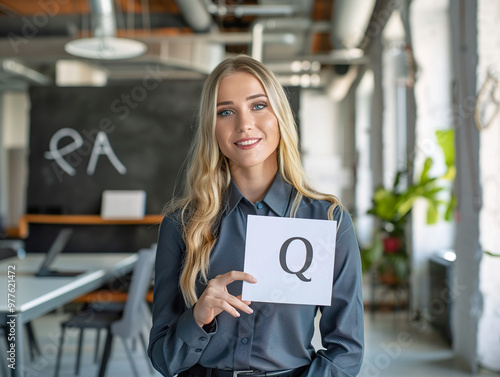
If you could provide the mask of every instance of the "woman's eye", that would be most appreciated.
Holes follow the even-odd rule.
[[[223,110],[219,112],[218,115],[223,116],[223,117],[231,115],[232,112],[229,110]]]
[[[253,108],[255,109],[253,110],[260,110],[266,107],[266,104],[262,103],[258,103],[260,104],[255,104]]]

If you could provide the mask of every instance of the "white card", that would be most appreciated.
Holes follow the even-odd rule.
[[[331,306],[335,250],[336,230],[337,221],[259,216],[248,215],[245,254],[244,271],[254,276],[258,282],[254,284],[243,282],[242,299],[250,301]]]

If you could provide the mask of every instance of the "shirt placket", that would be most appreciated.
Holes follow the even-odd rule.
[[[237,339],[234,357],[234,370],[245,370],[250,368],[250,361],[252,348],[254,339],[254,335],[255,313],[251,314],[242,313],[242,314],[238,321]],[[242,210],[247,214],[265,216],[269,211],[266,205],[261,201],[254,204],[244,201]]]
[[[253,342],[253,338],[255,318],[255,314],[244,314],[239,318],[238,333],[238,338],[237,343],[235,349],[234,366],[235,370],[245,370],[250,368],[250,359]]]

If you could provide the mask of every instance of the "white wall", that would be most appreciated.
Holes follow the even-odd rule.
[[[28,140],[29,110],[29,100],[27,92],[5,92],[3,96],[3,112],[2,116],[3,132],[3,146],[6,148],[26,148]]]
[[[448,0],[417,0],[412,2],[411,11],[411,25],[413,32],[413,49],[418,68],[417,79],[415,85],[415,95],[417,104],[415,170],[416,177],[418,180],[425,158],[429,156],[433,158],[435,164],[429,175],[436,176],[444,174],[446,170],[442,153],[436,141],[435,131],[452,128],[450,88],[451,88],[450,29],[448,7]],[[438,250],[449,249],[453,248],[453,232],[454,228],[452,223],[441,221],[437,224],[429,226],[426,222],[426,214],[427,208],[425,200],[417,203],[412,212],[413,222],[412,289],[412,307],[416,309],[423,309],[428,306],[429,298],[429,274],[428,269],[429,257]],[[434,314],[427,312],[428,316]]]
[[[356,91],[356,149],[358,156],[358,161],[356,183],[355,189],[356,193],[357,223],[357,235],[359,243],[362,248],[367,247],[371,244],[373,237],[373,229],[374,223],[372,215],[368,215],[367,212],[372,206],[371,198],[374,190],[370,158],[371,154],[370,147],[370,137],[372,100],[374,88],[374,78],[373,71],[368,70],[365,73]]]
[[[1,152],[3,153],[4,167],[2,170],[2,187],[0,191],[3,211],[3,220],[5,228],[17,228],[19,219],[24,213],[26,200],[25,196],[27,173],[28,138],[29,126],[29,102],[28,93],[19,91],[17,92],[4,92],[2,97],[2,119],[0,120],[2,124],[2,136],[0,140],[2,140]]]
[[[338,146],[342,144],[341,138],[341,133],[342,125],[337,121],[339,111],[338,107],[322,90],[302,89],[301,94],[300,114],[301,122],[301,138],[303,157],[303,162],[306,173],[312,180],[316,188],[321,191],[332,194],[340,197],[342,188],[342,169],[341,152]]]
[[[480,216],[480,242],[483,249],[500,254],[500,162],[500,116],[492,117],[499,104],[494,102],[500,100],[500,93],[498,89],[490,95],[481,96],[479,101],[480,121],[485,126],[491,118],[491,123],[480,134],[480,158],[481,182],[483,193],[483,204]],[[478,355],[479,363],[488,368],[500,372],[500,259],[488,256],[483,256],[480,267],[480,289],[483,296],[483,311],[479,323],[478,346]],[[488,71],[500,72],[500,36],[498,32],[498,23],[500,19],[500,3],[496,0],[479,0],[478,5],[478,50],[479,60],[477,72],[478,80],[477,86],[479,90],[486,85],[486,93],[493,88],[494,82],[499,83],[500,77],[487,81]]]

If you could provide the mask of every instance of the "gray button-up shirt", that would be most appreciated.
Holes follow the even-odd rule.
[[[185,245],[182,239],[180,225],[174,213],[165,217],[160,228],[156,261],[153,313],[153,325],[150,338],[149,355],[156,369],[166,376],[172,376],[198,363],[206,367],[230,370],[242,370],[255,369],[271,371],[310,365],[305,377],[355,376],[359,372],[363,353],[363,316],[360,254],[350,216],[337,207],[334,212],[334,219],[340,222],[337,233],[333,288],[331,306],[320,307],[309,305],[276,304],[252,302],[253,314],[241,313],[241,317],[235,318],[223,311],[216,317],[214,330],[208,333],[195,322],[192,310],[186,308],[178,285]],[[288,216],[295,194],[295,189],[278,174],[263,200],[254,204],[243,197],[233,181],[225,198],[225,204],[219,230],[219,238],[210,256],[209,279],[232,270],[243,271],[247,215]],[[296,218],[327,219],[327,212],[330,202],[303,198],[296,215]],[[323,348],[316,353],[311,343],[314,331],[314,319],[319,308],[321,312],[320,328]],[[241,295],[242,282],[238,281],[228,285],[229,294]],[[205,287],[199,283],[197,292],[202,293]]]

